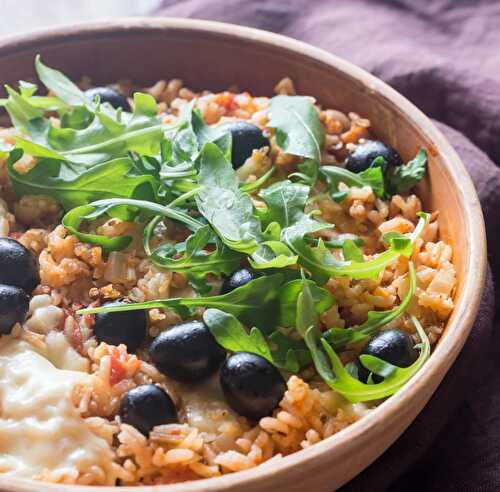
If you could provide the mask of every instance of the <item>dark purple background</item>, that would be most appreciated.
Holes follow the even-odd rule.
[[[316,0],[259,1],[241,0],[165,0],[160,15],[200,18],[223,21],[260,28],[292,36],[328,50],[363,67],[389,83],[437,121],[462,158],[472,176],[482,203],[487,226],[491,270],[495,279],[500,275],[500,256],[495,256],[500,240],[500,172],[495,163],[500,164],[500,0],[387,0],[383,1],[341,0],[334,1]],[[344,492],[413,491],[500,491],[500,343],[493,335],[494,291],[490,274],[480,316],[462,353],[429,404],[404,435],[374,464],[344,488]]]

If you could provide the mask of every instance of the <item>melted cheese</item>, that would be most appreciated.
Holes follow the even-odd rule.
[[[82,472],[88,471],[92,465],[97,464],[106,470],[110,469],[113,457],[112,452],[105,440],[92,433],[71,402],[71,394],[75,384],[90,384],[92,376],[84,372],[59,369],[26,342],[3,336],[0,340],[0,472],[21,477],[33,477],[47,470],[54,475],[75,477],[75,470]]]

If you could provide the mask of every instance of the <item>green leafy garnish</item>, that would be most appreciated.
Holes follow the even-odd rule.
[[[63,101],[68,105],[73,106],[85,105],[90,102],[81,89],[62,73],[43,64],[40,55],[37,55],[35,59],[35,68],[39,78],[47,88],[57,95],[57,97]]]
[[[129,235],[116,238],[111,238],[94,234],[90,234],[80,231],[80,227],[83,222],[87,220],[93,220],[105,214],[121,217],[117,213],[124,214],[124,209],[127,210],[125,216],[130,219],[130,214],[141,211],[145,212],[151,216],[160,216],[169,218],[180,222],[196,231],[204,225],[190,216],[183,211],[149,201],[142,200],[113,198],[97,201],[87,205],[83,205],[75,208],[66,213],[62,220],[62,224],[73,234],[83,241],[102,246],[107,251],[119,250],[123,249],[129,245],[132,239]]]
[[[219,276],[223,274],[229,274],[237,269],[242,259],[242,255],[229,249],[217,238],[213,238],[213,234],[209,226],[204,226],[199,229],[186,240],[185,245],[184,253],[179,257],[172,258],[170,254],[172,245],[166,243],[167,249],[161,246],[152,252],[151,259],[158,266],[177,272],[184,272],[196,278],[202,278],[209,273]],[[212,239],[216,245],[215,251],[207,251],[205,248]]]
[[[345,276],[357,279],[374,278],[388,265],[401,255],[408,258],[412,254],[414,242],[420,235],[428,219],[428,214],[421,213],[419,222],[412,234],[406,235],[395,233],[389,233],[384,236],[384,240],[389,244],[389,248],[375,257],[374,259],[362,262],[358,261],[342,261],[336,260],[321,242],[316,248],[311,248],[304,239],[301,230],[297,234],[292,227],[289,233],[284,239],[286,243],[294,253],[299,256],[299,262],[311,272],[319,283],[325,283],[330,277]]]
[[[277,96],[271,99],[270,106],[270,119],[268,126],[276,130],[276,143],[287,153],[309,159],[319,162],[321,158],[321,153],[324,143],[325,136],[323,127],[320,121],[318,112],[312,103],[309,98],[301,96]]]
[[[278,314],[277,303],[279,288],[283,282],[284,277],[280,272],[263,277],[259,277],[238,288],[226,294],[213,296],[189,298],[178,298],[160,299],[141,303],[102,307],[80,310],[79,314],[103,312],[112,312],[138,310],[154,308],[172,308],[178,310],[181,315],[186,312],[185,308],[193,308],[198,307],[215,308],[233,315],[247,326],[257,326],[266,332],[276,327]]]
[[[408,274],[410,282],[408,291],[405,297],[399,305],[389,310],[383,311],[369,311],[365,322],[359,325],[344,329],[338,328],[332,328],[325,332],[323,336],[336,350],[341,349],[365,340],[370,336],[377,332],[382,327],[395,320],[405,313],[416,289],[416,276],[413,263],[409,261]]]
[[[324,381],[334,390],[353,403],[376,400],[390,396],[398,390],[418,372],[430,355],[430,343],[422,327],[416,318],[412,318],[422,342],[418,359],[410,366],[406,368],[395,367],[382,360],[372,356],[362,355],[360,361],[372,372],[385,378],[379,384],[366,384],[354,378],[344,366],[335,351],[324,338],[320,337],[318,326],[318,319],[311,293],[308,285],[304,281],[297,308],[297,316],[296,329],[304,338],[306,344],[310,351],[316,369]]]
[[[420,149],[414,159],[401,166],[395,167],[390,169],[386,180],[388,189],[391,195],[396,194],[405,193],[415,186],[420,180],[422,180],[426,173],[427,153],[425,149]]]
[[[272,351],[273,360],[277,366],[293,373],[297,373],[303,367],[311,363],[312,359],[309,351],[303,340],[294,339],[284,334],[280,331],[275,331],[269,336],[269,340],[274,347]]]
[[[322,345],[330,360],[331,366],[335,375],[332,379],[325,380],[329,386],[353,403],[376,400],[388,397],[396,392],[403,386],[419,371],[430,356],[430,343],[426,334],[419,321],[412,315],[412,320],[422,341],[419,346],[420,350],[419,358],[410,366],[405,368],[394,366],[382,360],[370,355],[360,355],[360,361],[370,371],[385,378],[382,382],[375,384],[366,384],[352,377],[344,367],[340,359],[331,346],[323,338]]]
[[[248,352],[256,354],[264,358],[277,367],[295,373],[304,365],[310,361],[304,352],[305,346],[299,341],[295,341],[278,332],[273,333],[269,339],[273,345],[279,348],[275,351],[271,351],[269,344],[262,332],[255,326],[248,331],[234,316],[218,309],[207,309],[203,315],[203,320],[219,345],[231,352]]]
[[[223,242],[232,249],[240,252],[251,253],[257,249],[257,243],[261,237],[261,224],[253,214],[253,205],[249,195],[241,191],[238,178],[232,167],[231,163],[224,155],[220,148],[213,143],[206,143],[201,150],[199,161],[198,183],[201,187],[196,199],[198,209],[215,230]]]
[[[332,198],[336,201],[340,202],[344,200],[348,192],[339,191],[338,184],[342,182],[349,187],[357,187],[361,188],[367,186],[371,188],[377,197],[384,197],[385,191],[383,168],[382,162],[385,162],[383,158],[377,158],[371,167],[359,173],[354,173],[344,168],[335,166],[321,166],[320,173],[326,180],[329,185]]]
[[[304,281],[309,285],[317,314],[321,314],[330,308],[335,302],[334,296],[327,290],[318,286],[312,280],[307,280],[295,279],[282,286],[279,293],[279,310],[280,308],[279,322],[280,326],[286,327],[290,327],[294,325],[296,320],[297,302],[303,286]]]
[[[41,159],[32,169],[25,173],[16,172],[15,165],[16,157],[21,156],[22,152],[12,153],[7,169],[15,190],[19,196],[28,195],[47,195],[57,200],[66,211],[81,205],[85,205],[95,200],[115,197],[132,198],[142,200],[154,201],[158,183],[152,176],[131,174],[133,163],[131,159],[127,157],[115,159],[89,168],[76,164],[48,158]]]
[[[415,267],[409,262],[410,289],[400,304],[387,311],[370,311],[364,323],[344,329],[332,327],[322,334],[319,319],[336,302],[329,290],[321,287],[331,277],[347,276],[356,279],[375,278],[399,256],[409,258],[429,216],[422,213],[413,234],[386,233],[382,238],[386,250],[365,260],[362,240],[353,234],[335,234],[335,239],[323,240],[335,225],[321,221],[321,213],[312,205],[326,195],[339,202],[350,192],[338,187],[370,187],[378,198],[409,191],[425,174],[427,154],[422,148],[414,159],[400,167],[388,167],[382,157],[376,158],[368,169],[357,174],[336,166],[320,166],[326,135],[313,99],[300,96],[276,96],[270,102],[268,127],[274,130],[274,141],[285,153],[295,156],[296,171],[284,176],[285,168],[274,166],[252,183],[242,183],[231,163],[232,137],[225,124],[207,125],[194,100],[184,105],[175,125],[166,125],[153,96],[135,92],[132,112],[117,109],[97,98],[92,100],[62,73],[45,65],[38,56],[35,63],[38,76],[50,93],[37,96],[37,85],[21,81],[17,89],[7,86],[7,98],[0,101],[23,137],[17,137],[14,145],[0,143],[0,158],[7,158],[7,170],[17,195],[48,195],[64,208],[63,226],[82,241],[100,246],[105,254],[131,246],[132,236],[109,237],[95,233],[94,220],[110,217],[133,222],[143,229],[143,250],[155,267],[183,274],[191,284],[193,297],[172,298],[80,310],[79,314],[160,308],[176,310],[184,319],[202,317],[218,343],[229,351],[245,351],[260,355],[282,370],[295,373],[313,362],[318,373],[330,387],[353,402],[383,398],[395,392],[416,373],[430,354],[429,342],[417,320],[413,319],[421,339],[419,359],[409,368],[400,368],[372,356],[360,355],[360,362],[372,373],[383,378],[382,382],[365,384],[357,380],[356,363],[343,366],[335,350],[351,349],[406,312],[416,289]],[[215,287],[212,277],[226,277],[248,263],[262,275],[225,294],[211,295]],[[156,246],[156,232],[172,227],[172,222],[185,228],[182,241],[173,240],[173,234]],[[36,158],[30,170],[22,172],[23,154]]]
[[[203,319],[212,334],[218,343],[227,350],[234,352],[248,352],[257,354],[273,363],[273,358],[265,337],[258,328],[252,327],[248,333],[241,323],[232,315],[217,309],[207,309],[203,315]]]
[[[363,263],[364,261],[363,253],[360,247],[356,243],[356,242],[350,239],[345,239],[342,245],[343,256],[346,261],[354,261],[359,263]]]

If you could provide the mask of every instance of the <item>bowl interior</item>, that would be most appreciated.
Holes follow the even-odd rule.
[[[390,444],[414,418],[429,398],[460,350],[475,317],[484,280],[485,254],[483,222],[476,195],[469,178],[457,156],[434,126],[413,106],[377,79],[343,61],[295,41],[253,30],[202,22],[171,20],[130,20],[104,25],[69,28],[40,34],[0,44],[0,71],[2,82],[15,85],[18,80],[35,80],[33,63],[35,54],[40,53],[45,63],[62,70],[75,81],[86,75],[90,76],[95,84],[111,83],[120,79],[130,79],[137,84],[148,86],[160,79],[181,78],[186,86],[195,89],[222,90],[234,85],[255,95],[273,95],[273,86],[286,75],[293,80],[299,94],[313,95],[325,107],[336,108],[346,112],[353,111],[370,120],[375,134],[398,150],[405,161],[412,158],[421,146],[429,150],[429,176],[419,190],[426,210],[439,210],[442,237],[453,245],[458,282],[455,298],[457,306],[440,343],[443,349],[438,348],[419,379],[380,407],[388,414],[400,411],[401,421],[384,434],[379,431],[376,451],[361,451],[356,462],[348,463],[348,453],[352,451],[352,440],[382,422],[381,417],[373,416],[345,431],[345,436],[319,445],[315,451],[307,451],[312,470],[312,458],[317,457],[316,467],[325,466],[329,459],[322,456],[327,452],[332,460],[336,455],[332,442],[344,447],[348,472],[344,470],[325,487],[318,482],[318,490],[329,490],[345,481],[366,466]],[[222,490],[220,481],[216,489],[193,485],[175,490]],[[268,486],[272,484],[272,475],[280,474],[277,469],[272,471],[254,472],[271,476]],[[304,490],[297,484],[275,490]],[[298,466],[302,457],[290,457],[288,462]],[[413,392],[417,395],[414,408],[408,407]],[[260,481],[258,488],[247,487],[243,490],[267,490]],[[236,485],[238,478],[233,478],[225,484]],[[243,481],[252,476],[242,472]]]

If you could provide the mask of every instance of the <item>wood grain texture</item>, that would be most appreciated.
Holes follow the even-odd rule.
[[[218,478],[168,486],[124,488],[118,490],[143,492],[211,492],[237,490],[241,492],[301,492],[308,490],[331,492],[354,476],[376,459],[407,428],[430,398],[463,346],[477,313],[485,279],[486,249],[484,226],[481,210],[473,185],[460,159],[443,136],[419,110],[383,82],[343,60],[300,42],[266,32],[224,24],[191,20],[134,18],[103,24],[75,26],[0,42],[0,72],[3,84],[34,78],[33,61],[35,53],[41,53],[45,62],[64,71],[74,79],[88,74],[98,83],[110,82],[120,78],[129,78],[141,84],[150,84],[160,78],[179,77],[191,88],[221,90],[235,83],[241,88],[259,95],[271,95],[274,84],[285,75],[295,80],[299,93],[314,95],[324,106],[357,112],[370,119],[376,135],[398,149],[405,160],[410,159],[421,145],[430,150],[429,176],[419,189],[427,210],[439,210],[442,235],[454,248],[458,279],[456,306],[438,346],[420,373],[401,390],[364,418],[341,432],[307,449],[281,459],[274,460],[254,469]],[[95,492],[95,488],[45,484],[0,477],[0,490],[6,492],[78,491]],[[109,492],[116,489],[103,487],[97,490]]]

